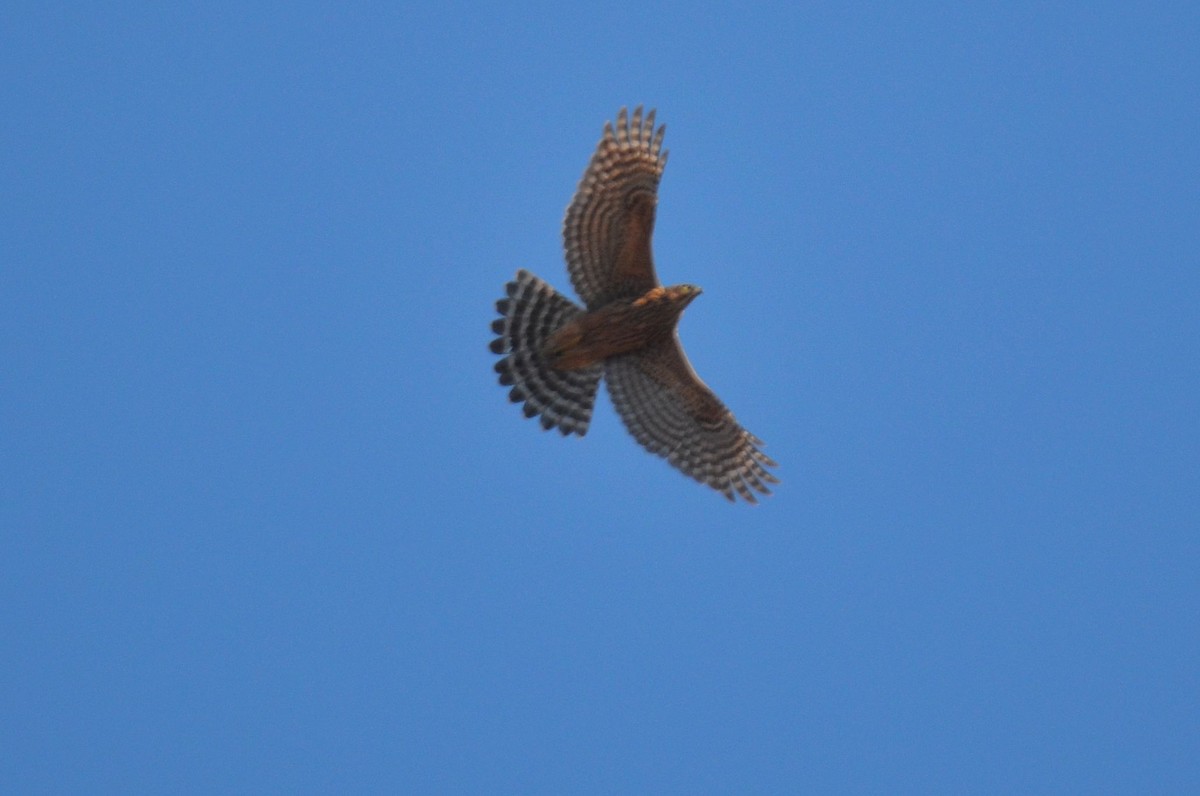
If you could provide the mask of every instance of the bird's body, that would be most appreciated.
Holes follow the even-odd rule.
[[[617,298],[568,322],[549,337],[542,352],[552,367],[561,370],[575,370],[603,362],[617,356],[637,352],[658,341],[672,336],[684,307],[701,292],[696,288],[684,285],[671,288],[656,287],[637,298]]]
[[[666,458],[673,466],[733,499],[735,493],[754,503],[754,492],[770,493],[767,483],[778,483],[767,468],[776,464],[760,450],[761,442],[739,425],[730,412],[692,370],[679,342],[676,327],[684,308],[702,292],[692,285],[661,286],[655,273],[651,251],[658,185],[667,157],[661,146],[664,128],[653,129],[654,111],[643,117],[639,106],[631,120],[623,108],[614,127],[609,123],[564,219],[564,240],[569,274],[587,309],[578,306],[524,269],[507,286],[507,297],[496,303],[501,317],[494,321],[492,352],[506,356],[495,365],[502,385],[510,386],[510,400],[523,402],[526,417],[540,416],[544,428],[558,427],[564,434],[586,434],[600,378],[605,377],[615,406],[631,434],[647,449]]]

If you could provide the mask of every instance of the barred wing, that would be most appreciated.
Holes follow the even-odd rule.
[[[688,362],[676,335],[641,352],[608,360],[605,365],[605,377],[614,405],[630,433],[648,450],[667,459],[669,463],[687,475],[719,491],[732,501],[736,492],[749,502],[757,502],[755,492],[770,494],[767,483],[778,483],[778,479],[766,469],[778,465],[760,450],[761,441],[738,424],[733,415],[700,379]]]
[[[657,200],[657,188],[668,157],[662,146],[665,127],[654,128],[654,110],[643,118],[640,105],[630,119],[624,107],[619,113],[616,124],[606,123],[602,138],[582,178],[564,219],[564,246],[569,275],[576,292],[591,310],[621,296],[637,296],[658,285],[652,259],[651,244]]]

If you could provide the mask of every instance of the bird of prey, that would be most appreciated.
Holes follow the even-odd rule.
[[[756,503],[756,493],[770,494],[767,484],[779,481],[768,469],[778,465],[761,450],[762,442],[742,426],[692,369],[678,339],[677,325],[682,312],[702,291],[688,284],[664,287],[656,277],[651,248],[659,182],[668,156],[662,145],[665,127],[654,128],[655,111],[643,115],[640,105],[631,116],[622,108],[615,124],[606,123],[599,143],[567,209],[563,227],[565,255],[571,283],[586,306],[582,308],[528,271],[519,270],[496,305],[500,317],[493,321],[492,352],[503,356],[494,367],[513,402],[523,402],[526,417],[539,416],[544,429],[557,427],[563,435],[587,433],[601,377],[606,381],[614,406],[629,431],[640,444],[686,474],[734,500],[736,495]]]

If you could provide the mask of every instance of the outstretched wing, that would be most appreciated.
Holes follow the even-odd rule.
[[[699,378],[689,364],[676,335],[639,352],[608,360],[605,365],[605,376],[614,405],[630,433],[648,450],[667,459],[671,464],[689,476],[716,489],[733,501],[735,492],[750,502],[756,502],[755,491],[769,495],[768,483],[778,483],[778,479],[766,469],[778,465],[759,449],[763,442],[739,425],[733,415]]]
[[[654,128],[655,111],[651,110],[643,119],[641,105],[630,119],[624,107],[619,113],[616,124],[606,123],[602,138],[581,180],[564,218],[564,246],[569,275],[576,291],[590,310],[619,297],[640,295],[659,284],[653,266],[651,247],[658,186],[667,158],[662,143],[665,127]]]

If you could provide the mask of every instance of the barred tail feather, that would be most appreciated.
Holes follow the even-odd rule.
[[[501,317],[493,321],[492,328],[499,337],[491,342],[490,349],[493,353],[507,355],[494,365],[501,385],[512,387],[508,396],[512,402],[524,402],[523,410],[526,417],[540,416],[541,425],[546,429],[557,427],[564,436],[573,433],[583,436],[587,432],[603,368],[600,364],[577,370],[557,370],[550,367],[541,356],[542,346],[550,335],[583,311],[545,282],[527,271],[519,270],[515,279],[506,285],[507,296],[495,304]]]

